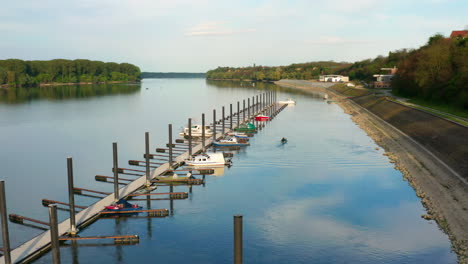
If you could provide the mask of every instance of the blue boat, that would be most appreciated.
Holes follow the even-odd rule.
[[[238,138],[247,139],[247,140],[249,139],[249,135],[245,133],[233,132],[227,134],[230,136],[232,136]]]

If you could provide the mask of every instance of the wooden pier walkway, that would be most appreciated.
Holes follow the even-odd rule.
[[[29,262],[39,257],[50,249],[51,243],[51,234],[49,229],[19,246],[11,250],[11,257],[12,263],[20,263]],[[251,104],[250,109],[245,108],[244,113],[238,114],[233,112],[233,117],[228,115],[225,119],[225,134],[233,131],[238,125],[250,120],[258,114],[267,111],[275,116],[286,106],[275,102],[270,104],[264,104],[261,109],[255,104]],[[78,229],[83,228],[96,220],[100,217],[105,206],[112,204],[114,201],[114,193],[101,192],[100,194],[104,195],[102,199],[91,205],[81,210],[75,217],[76,225]],[[119,189],[119,197],[135,196],[131,194],[146,185],[146,175],[142,175]],[[167,162],[153,169],[151,172],[150,178],[153,180],[158,176],[162,175],[168,171],[174,171]],[[58,233],[59,237],[66,235],[70,232],[70,219],[66,219],[58,224]],[[176,152],[177,157],[173,158],[173,164],[182,164],[185,160],[189,158],[189,154],[188,149],[181,152]],[[193,154],[203,151],[203,143],[197,140],[192,149]],[[216,132],[216,140],[226,136],[218,130],[222,127],[221,122],[218,122]],[[204,144],[206,149],[213,143],[213,137],[207,137]],[[6,263],[3,255],[0,259],[0,264]],[[232,119],[232,130],[229,129],[230,119]],[[80,188],[76,188],[75,194],[80,192]],[[247,110],[251,114],[247,117]],[[85,188],[81,190],[87,191]]]

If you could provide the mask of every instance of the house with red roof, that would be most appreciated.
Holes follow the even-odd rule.
[[[468,38],[468,30],[462,30],[458,31],[452,31],[451,36],[450,34],[450,38],[458,38],[456,37],[464,38]]]

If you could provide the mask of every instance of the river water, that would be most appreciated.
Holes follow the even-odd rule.
[[[140,244],[114,246],[110,241],[67,243],[61,248],[62,263],[233,263],[233,215],[242,214],[244,221],[244,263],[456,263],[456,255],[451,252],[449,238],[432,222],[420,218],[426,212],[414,191],[396,170],[380,148],[335,104],[328,104],[321,99],[270,85],[253,86],[249,83],[207,82],[203,79],[144,79],[140,85],[115,85],[58,87],[0,92],[0,160],[1,176],[6,182],[8,212],[48,221],[48,209],[41,205],[41,198],[68,201],[66,158],[72,155],[74,163],[75,186],[109,192],[113,191],[113,185],[94,181],[95,174],[112,176],[112,142],[118,142],[120,166],[125,168],[129,159],[143,160],[144,132],[149,131],[152,149],[164,146],[168,139],[168,124],[173,124],[175,134],[185,125],[189,117],[200,123],[203,112],[211,122],[213,109],[217,109],[219,119],[221,107],[236,103],[270,89],[278,90],[278,99],[292,98],[298,102],[296,106],[288,107],[250,140],[251,145],[235,154],[232,166],[218,176],[206,176],[206,186],[177,186],[172,191],[191,192],[187,200],[171,200],[134,201],[147,209],[172,208],[171,216],[164,218],[117,218],[101,219],[80,232],[81,236],[139,234]],[[12,246],[17,246],[42,231],[9,222]],[[79,205],[91,205],[96,199],[76,195],[75,202]],[[51,257],[49,252],[36,263],[51,263]],[[68,217],[67,211],[59,211],[60,221]],[[170,187],[159,187],[157,192],[168,192]],[[288,144],[279,144],[282,137],[288,138]]]

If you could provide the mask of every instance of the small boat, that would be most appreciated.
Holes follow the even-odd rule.
[[[282,101],[278,101],[278,103],[283,104],[296,104],[296,102],[290,98],[286,99],[288,100]]]
[[[187,173],[187,175],[185,176],[179,176],[178,174],[174,173],[167,175],[163,175],[154,177],[154,179],[159,180],[166,181],[170,181],[179,182],[191,180],[196,179],[191,173]]]
[[[131,204],[125,200],[123,199],[121,199],[117,201],[117,203],[107,206],[105,206],[105,211],[110,212],[117,212],[115,213],[122,212],[133,211],[137,211],[142,209],[142,207],[135,204]],[[139,212],[134,212],[137,213]]]
[[[213,145],[218,146],[247,146],[251,144],[246,140],[244,139],[238,139],[234,137],[228,137],[224,139],[223,139],[213,142]]]
[[[241,132],[252,133],[256,132],[256,127],[255,125],[251,123],[246,123],[248,124],[242,124],[238,126],[240,127],[235,128],[234,131]]]
[[[249,135],[245,133],[233,132],[228,133],[229,136],[232,136],[238,138],[249,139]]]
[[[224,157],[223,153],[204,153],[193,156],[192,158],[185,160],[185,164],[189,166],[206,167],[223,166],[223,167],[228,164],[230,164],[230,161],[226,161]]]
[[[266,121],[270,119],[270,117],[265,115],[257,115],[256,117],[255,115],[255,120],[258,121]]]
[[[191,136],[194,137],[202,137],[202,128],[204,128],[200,125],[192,125],[191,130]],[[210,127],[211,126],[205,126],[205,137],[209,137],[213,136],[213,132]],[[184,127],[183,132],[179,133],[179,135],[184,137],[189,136],[189,128],[185,128]]]

